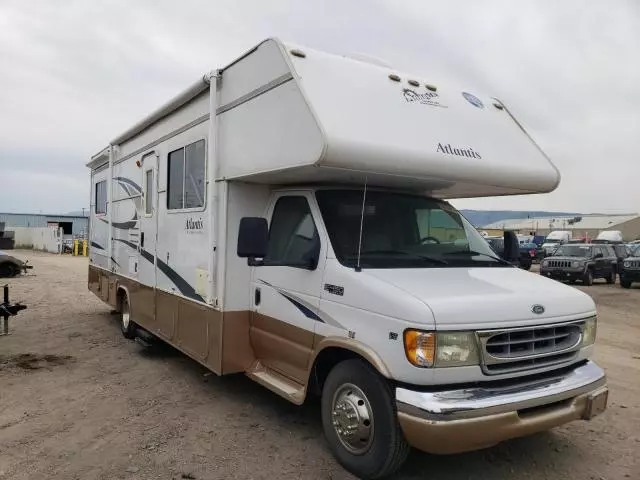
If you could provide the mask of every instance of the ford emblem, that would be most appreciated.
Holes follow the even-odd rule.
[[[539,315],[544,313],[545,311],[545,310],[544,306],[537,304],[535,305],[533,305],[532,310],[533,313]]]

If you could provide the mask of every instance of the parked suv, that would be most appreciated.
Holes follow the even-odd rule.
[[[618,259],[611,245],[579,244],[566,244],[560,246],[551,256],[544,259],[541,264],[540,273],[545,276],[559,280],[573,282],[580,280],[585,285],[592,285],[594,278],[605,278],[608,284],[615,283]]]
[[[628,257],[624,259],[620,273],[620,283],[623,288],[630,288],[633,282],[640,282],[640,247],[633,249]]]

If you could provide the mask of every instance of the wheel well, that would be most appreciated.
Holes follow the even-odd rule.
[[[355,359],[360,359],[374,370],[376,370],[370,362],[362,356],[350,350],[337,347],[327,347],[320,352],[317,356],[312,367],[309,382],[309,392],[313,392],[317,395],[321,394],[323,386],[331,370],[339,363],[346,360]]]

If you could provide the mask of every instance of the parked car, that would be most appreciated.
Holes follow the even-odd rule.
[[[592,285],[595,278],[605,278],[608,284],[615,283],[618,259],[611,245],[579,244],[566,244],[560,246],[553,255],[544,259],[541,263],[540,274],[551,278],[572,283],[579,280],[585,285]]]
[[[489,244],[492,249],[499,257],[503,258],[504,248],[504,241],[503,237],[485,237],[485,239]],[[528,250],[524,254],[522,249],[522,245],[520,245],[520,256],[518,264],[520,267],[528,271],[531,267],[533,259],[531,257]]]
[[[27,264],[29,263],[21,260],[2,251],[0,251],[0,278],[13,277],[33,267]]]
[[[634,248],[632,248],[628,257],[624,259],[621,270],[619,270],[620,274],[620,285],[624,288],[630,288],[634,282],[640,282],[640,246],[636,243]]]

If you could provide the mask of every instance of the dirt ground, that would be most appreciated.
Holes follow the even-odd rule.
[[[10,280],[12,299],[24,301],[30,307],[11,321],[11,336],[0,338],[0,479],[272,479],[352,479],[331,457],[322,435],[318,401],[297,408],[242,376],[217,377],[170,347],[148,350],[122,337],[116,317],[109,314],[109,309],[86,290],[87,259],[18,251],[34,265],[33,275]],[[528,438],[517,439],[483,451],[453,456],[432,456],[414,451],[396,479],[624,479],[640,479],[640,284],[630,291],[599,282],[585,289],[599,304],[599,325],[596,360],[606,369],[611,390],[609,410],[591,422],[579,422]]]

